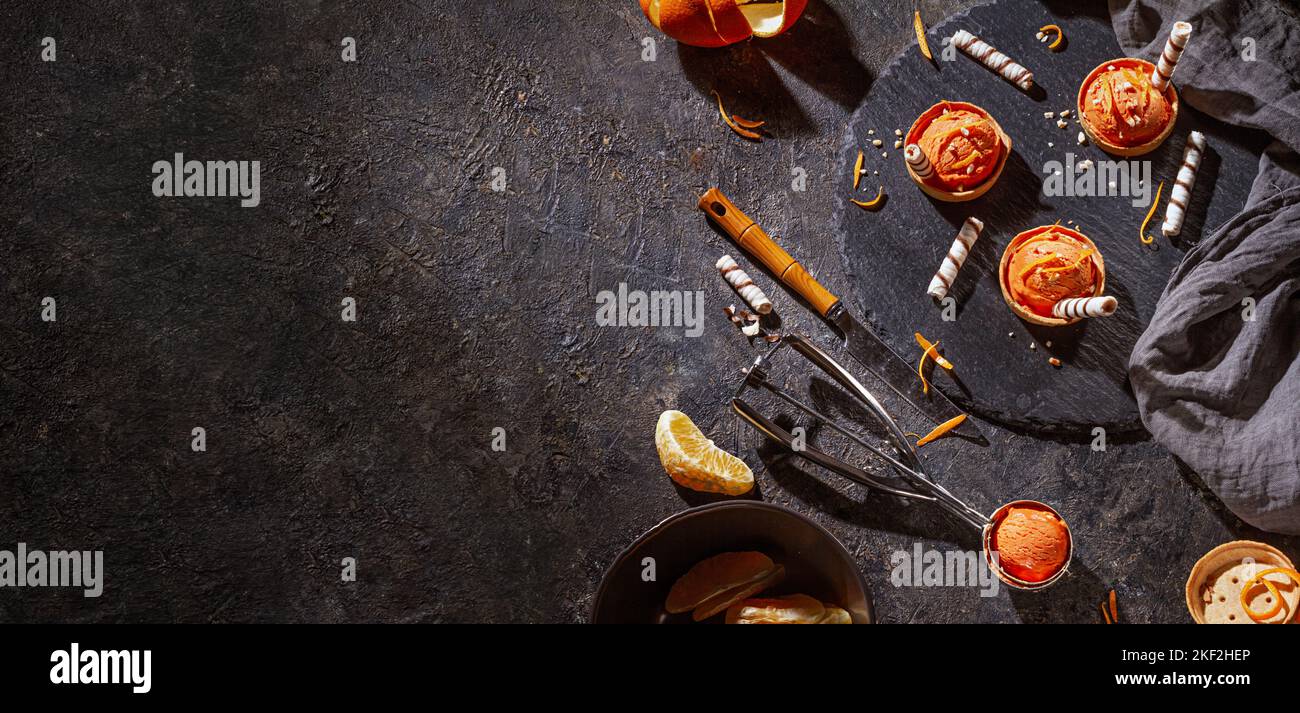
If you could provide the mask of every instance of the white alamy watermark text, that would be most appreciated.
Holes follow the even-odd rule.
[[[241,207],[257,207],[260,203],[260,161],[211,161],[185,160],[183,154],[178,152],[171,161],[161,160],[154,162],[151,170],[155,176],[152,186],[153,195],[157,197],[214,197],[239,196]]]
[[[84,597],[97,599],[103,592],[103,551],[55,551],[29,550],[25,543],[19,542],[14,550],[0,550],[0,587],[73,587],[82,588]]]
[[[663,290],[659,291],[629,290],[626,283],[618,283],[617,291],[603,290],[596,295],[596,323],[600,326],[641,327],[683,327],[687,337],[699,337],[704,331],[704,291]]]

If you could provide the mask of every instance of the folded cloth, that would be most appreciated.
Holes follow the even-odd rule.
[[[1269,0],[1182,1],[1175,12],[1141,0],[1110,0],[1112,24],[1126,53],[1152,60],[1159,56],[1173,21],[1188,20],[1196,28],[1173,77],[1184,103],[1227,123],[1264,130],[1276,139],[1265,151],[1244,210],[1189,251],[1171,277],[1149,325],[1130,355],[1129,376],[1144,424],[1157,440],[1192,468],[1238,517],[1261,530],[1300,535],[1300,157],[1300,51],[1287,42],[1300,40],[1300,21],[1294,9]]]

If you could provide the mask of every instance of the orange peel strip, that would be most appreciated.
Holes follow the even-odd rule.
[[[951,164],[948,170],[955,170],[960,169],[972,164],[977,160],[982,159],[982,153],[977,149],[972,149],[972,151],[965,157]]]
[[[1086,260],[1090,258],[1096,251],[1090,248],[1083,251],[1074,263],[1067,265],[1042,268],[1042,272],[1054,272],[1077,268]]]
[[[726,125],[739,135],[746,138],[757,141],[761,141],[761,135],[753,131],[743,128],[734,121],[725,110],[720,95],[716,90],[711,93],[716,97],[720,115]]]
[[[850,199],[850,202],[866,210],[874,210],[880,207],[883,203],[885,197],[883,185],[879,187],[877,196],[869,201],[861,201],[854,199]]]
[[[941,367],[947,370],[952,370],[954,365],[936,351],[936,346],[927,340],[917,331],[914,335],[915,340],[922,349],[929,353],[932,359]]]
[[[735,123],[740,126],[747,129],[757,129],[762,127],[767,123],[763,120],[748,120],[733,114],[732,118]]]
[[[1300,575],[1297,571],[1285,568],[1272,568],[1257,573],[1244,585],[1239,596],[1241,605],[1248,616],[1257,623],[1261,623],[1275,615],[1280,611],[1283,605],[1283,600],[1275,584],[1271,581],[1263,578],[1271,574],[1285,574],[1300,586]],[[1257,583],[1263,583],[1275,600],[1274,604],[1267,612],[1259,613],[1252,609],[1247,600],[1247,594]]]
[[[918,440],[916,446],[921,447],[933,441],[949,432],[966,420],[967,414],[961,414],[946,421],[938,426],[925,436]]]
[[[858,153],[854,168],[853,181],[853,190],[856,191],[858,189],[862,172],[862,168],[864,163],[864,152],[860,150]]]
[[[1060,27],[1054,24],[1049,24],[1040,28],[1039,32],[1046,34],[1046,33],[1053,32],[1057,35],[1055,40],[1048,45],[1049,49],[1054,51],[1059,48],[1064,38],[1064,34]]]
[[[1113,622],[1108,611],[1107,610],[1105,602],[1099,604],[1099,608],[1103,616],[1104,622],[1106,624],[1112,624]]]
[[[918,9],[914,14],[914,29],[918,43],[919,48],[923,56],[928,60],[933,61],[933,56],[926,38],[925,27]]]
[[[1058,253],[1053,253],[1053,254],[1040,258],[1031,263],[1023,269],[1020,278],[1023,282],[1035,269],[1044,264],[1061,258]]]
[[[929,383],[925,376],[924,369],[925,363],[928,358],[930,358],[933,347],[933,344],[930,349],[926,349],[923,353],[917,368],[917,373],[921,380],[923,385],[923,394],[928,395],[929,387]]]
[[[1159,204],[1160,198],[1163,188],[1164,182],[1162,181],[1159,185],[1151,206],[1139,230],[1139,236],[1141,243],[1149,245],[1154,241],[1154,237],[1147,235],[1147,227]]]
[[[1109,593],[1109,600],[1110,614],[1113,621],[1118,622],[1118,614],[1116,596],[1116,592],[1112,589]]]

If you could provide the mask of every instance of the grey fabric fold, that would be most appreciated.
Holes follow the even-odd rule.
[[[1227,123],[1266,131],[1276,139],[1263,154],[1245,209],[1191,250],[1171,276],[1150,324],[1130,355],[1129,375],[1144,423],[1155,439],[1190,466],[1236,515],[1261,530],[1300,535],[1300,157],[1300,20],[1295,7],[1262,0],[1167,3],[1111,0],[1111,17],[1120,45],[1130,54],[1154,61],[1163,48],[1170,27],[1176,19],[1191,22],[1196,29],[1173,77],[1184,102]]]

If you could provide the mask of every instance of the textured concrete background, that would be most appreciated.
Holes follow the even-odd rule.
[[[693,208],[696,195],[714,183],[768,222],[786,225],[788,243],[832,289],[844,289],[844,268],[828,231],[844,126],[889,58],[911,42],[909,3],[817,0],[787,36],[711,52],[676,46],[651,29],[633,0],[357,3],[83,3],[21,1],[0,8],[2,81],[0,396],[0,548],[104,549],[107,591],[99,600],[60,590],[0,590],[0,621],[381,621],[582,622],[604,569],[627,543],[662,518],[708,498],[677,490],[659,467],[651,435],[660,410],[678,407],[726,444],[734,427],[724,408],[738,368],[754,354],[718,311],[734,299],[711,265],[728,246]],[[1015,494],[1053,502],[1077,532],[1071,576],[1044,594],[979,598],[974,590],[899,590],[888,585],[889,553],[915,544],[976,549],[977,540],[934,509],[900,506],[742,441],[764,498],[804,512],[837,534],[863,566],[883,622],[1093,621],[1105,590],[1116,587],[1126,621],[1186,622],[1181,583],[1199,554],[1233,537],[1259,537],[1300,555],[1297,541],[1262,535],[1234,519],[1157,445],[1140,441],[1096,451],[985,427],[989,449],[942,442],[925,451],[942,480],[986,512]],[[594,294],[622,282],[634,289],[704,289],[708,302],[706,333],[692,340],[679,329],[597,328]],[[243,210],[230,198],[153,198],[149,165],[178,151],[198,160],[261,160],[262,206]],[[717,86],[741,115],[767,118],[773,139],[749,145],[720,125],[708,91]],[[789,326],[828,336],[806,312],[787,310]],[[921,2],[933,23],[966,3]],[[358,558],[359,582],[340,583],[340,559]],[[58,62],[39,62],[40,37],[57,38]],[[808,170],[809,191],[789,192],[791,166]],[[357,38],[359,62],[340,62],[341,37]],[[58,322],[39,320],[42,297],[58,299]],[[359,321],[340,321],[340,300],[358,300]],[[492,167],[506,168],[508,192],[490,191]],[[207,429],[207,453],[189,450],[193,427]],[[492,428],[507,429],[507,451],[489,449]],[[657,40],[657,62],[641,61],[643,37]]]

